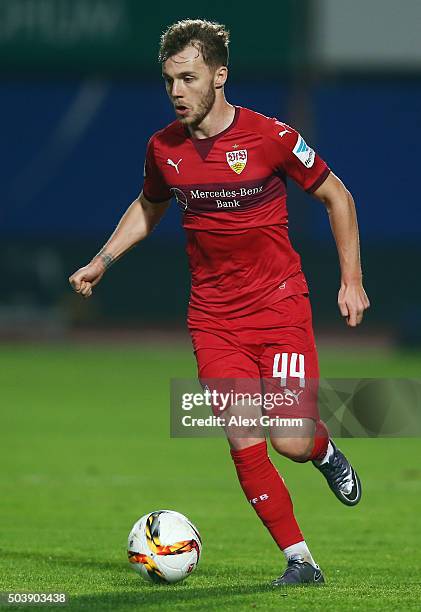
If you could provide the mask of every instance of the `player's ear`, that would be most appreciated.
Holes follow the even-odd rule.
[[[214,84],[215,88],[219,89],[223,87],[227,79],[228,73],[228,69],[226,66],[222,66],[218,68],[217,68],[214,75]]]

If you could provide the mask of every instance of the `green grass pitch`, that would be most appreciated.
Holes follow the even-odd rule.
[[[266,610],[271,609],[324,611],[421,609],[421,476],[419,439],[345,439],[339,443],[360,470],[364,488],[363,502],[356,508],[341,506],[312,465],[297,465],[271,453],[292,494],[298,519],[313,553],[325,572],[327,583],[324,588],[300,588],[274,592],[267,584],[285,568],[283,558],[243,497],[224,439],[169,439],[169,377],[194,377],[194,362],[188,348],[142,347],[112,346],[3,347],[0,351],[1,413],[0,591],[66,591],[70,597],[69,610]],[[159,508],[175,509],[187,515],[200,529],[204,543],[203,557],[196,572],[185,582],[170,587],[144,584],[126,562],[126,540],[129,529],[140,515]],[[421,356],[417,354],[384,354],[374,351],[321,351],[322,373],[331,376],[371,376],[420,377]]]

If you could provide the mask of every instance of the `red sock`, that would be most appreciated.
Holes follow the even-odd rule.
[[[319,461],[323,459],[326,454],[329,441],[329,433],[327,428],[323,421],[319,420],[316,424],[316,428],[314,438],[314,445],[311,453],[308,460],[314,460]]]
[[[268,457],[266,441],[264,441],[239,451],[231,450],[231,454],[235,465],[240,483],[247,498],[264,524],[270,532],[275,541],[282,550],[304,539],[294,516],[291,498],[282,478]]]

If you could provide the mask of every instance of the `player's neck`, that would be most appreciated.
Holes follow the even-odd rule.
[[[200,124],[199,126],[191,127],[188,128],[190,133],[193,138],[202,139],[213,137],[220,133],[229,127],[234,120],[235,112],[235,107],[222,98],[221,100],[216,100],[214,105],[211,110]]]

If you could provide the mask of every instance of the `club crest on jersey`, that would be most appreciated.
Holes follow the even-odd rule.
[[[239,175],[243,171],[246,166],[248,157],[246,148],[242,150],[238,150],[226,152],[226,156],[227,162],[232,170]]]

